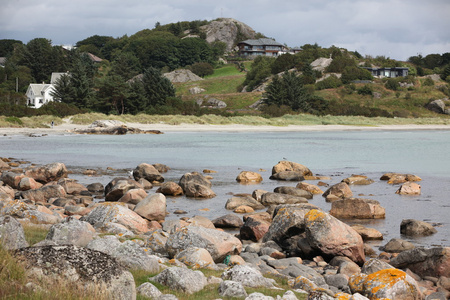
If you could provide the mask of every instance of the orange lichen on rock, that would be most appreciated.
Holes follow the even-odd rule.
[[[316,221],[322,221],[324,218],[325,220],[326,215],[324,212],[316,209],[312,209],[305,215],[305,219],[307,223],[313,223]]]

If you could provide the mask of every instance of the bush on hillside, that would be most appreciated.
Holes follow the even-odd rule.
[[[360,80],[373,80],[373,77],[370,72],[366,69],[361,68],[354,66],[348,66],[343,69],[341,80],[345,84],[353,82],[351,81]]]
[[[357,93],[361,95],[373,95],[373,90],[372,86],[371,86],[367,84],[362,87],[358,89],[357,88]]]
[[[214,73],[214,69],[212,65],[210,63],[204,62],[201,62],[191,65],[189,68],[193,73],[201,77],[204,77],[208,75],[212,75]]]
[[[400,88],[400,85],[397,79],[393,78],[388,78],[385,84],[385,86],[386,88],[391,90],[396,91]]]
[[[335,88],[342,86],[342,81],[335,75],[333,74],[331,75],[325,79],[320,81],[315,84],[315,88],[318,90],[328,89]]]

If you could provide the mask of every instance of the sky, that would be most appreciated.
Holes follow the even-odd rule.
[[[116,38],[126,35],[130,36],[143,29],[152,29],[157,22],[163,25],[180,21],[211,20],[222,17],[236,19],[248,25],[256,31],[290,47],[297,47],[307,44],[317,44],[322,47],[338,46],[351,51],[357,51],[364,56],[383,56],[399,60],[405,60],[414,55],[442,54],[450,51],[450,0],[277,0],[93,0],[0,0],[0,39],[16,39],[26,43],[35,38],[47,38],[55,45],[73,45],[77,42],[94,35],[104,35]]]

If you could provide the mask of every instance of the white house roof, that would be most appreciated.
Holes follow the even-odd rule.
[[[51,84],[30,84],[30,88],[34,96],[35,95],[42,95],[48,88],[52,86]]]
[[[63,73],[53,72],[51,76],[51,80],[50,82],[51,84],[55,84],[56,82],[62,75],[67,74],[69,73]]]

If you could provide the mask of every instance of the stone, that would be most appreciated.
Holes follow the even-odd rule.
[[[146,233],[145,236],[145,242],[144,246],[152,251],[152,252],[162,254],[166,256],[168,256],[167,251],[165,246],[169,235],[166,232],[159,229],[157,229]]]
[[[426,105],[426,108],[431,111],[441,114],[444,114],[446,105],[445,106],[445,102],[441,99],[437,99],[430,102]]]
[[[136,299],[136,289],[133,275],[122,267],[115,259],[108,255],[98,251],[72,245],[60,245],[58,246],[28,247],[19,249],[14,252],[15,257],[24,262],[28,275],[37,279],[44,278],[48,278],[51,280],[57,280],[61,278],[82,285],[88,291],[102,292],[107,299]]]
[[[11,168],[10,165],[1,158],[0,159],[0,170],[6,170]]]
[[[172,169],[168,166],[164,164],[158,163],[156,163],[151,165],[154,167],[155,167],[158,172],[162,173],[166,173],[170,170]]]
[[[251,207],[244,205],[243,205],[236,207],[233,211],[233,212],[238,213],[244,214],[249,213],[253,213],[254,211],[255,210]]]
[[[202,248],[195,247],[191,247],[184,250],[179,253],[175,256],[175,260],[176,259],[193,269],[215,269],[216,266],[212,257],[206,249]]]
[[[235,281],[229,280],[225,280],[220,283],[218,290],[219,295],[222,297],[247,297],[247,294],[242,284],[242,283]]]
[[[147,232],[148,230],[147,222],[140,216],[135,212],[129,209],[125,203],[116,202],[106,202],[104,203],[98,203],[92,210],[88,215],[82,217],[80,220],[88,222],[96,228],[100,229],[108,225],[108,223],[117,223],[123,226],[134,233],[139,234]]]
[[[329,294],[333,295],[335,294],[331,291],[327,289],[319,287],[316,283],[301,275],[296,277],[293,283],[292,287],[295,289],[300,289],[305,291],[313,295],[318,292],[320,296],[324,296],[326,297],[328,293]],[[325,284],[325,281],[322,277],[322,279]]]
[[[365,262],[361,269],[361,272],[366,274],[369,275],[376,272],[386,269],[389,269],[394,268],[392,265],[382,260],[375,258],[371,258]]]
[[[225,208],[229,210],[233,210],[238,207],[244,205],[248,206],[256,210],[264,209],[266,207],[252,197],[248,195],[243,195],[241,196],[233,196],[232,198],[228,199],[225,205]]]
[[[1,181],[5,184],[14,189],[18,189],[20,181],[26,176],[22,174],[17,174],[13,172],[4,172],[1,174],[0,181]]]
[[[104,185],[98,182],[97,183],[93,183],[88,185],[87,186],[88,191],[95,194],[103,194],[104,192]]]
[[[140,184],[134,180],[128,178],[118,177],[110,181],[106,186],[104,191],[105,195],[105,201],[117,201],[126,194],[129,190],[134,189],[139,189],[143,187]]]
[[[189,93],[193,95],[198,94],[199,94],[205,91],[206,90],[202,88],[195,86],[197,87],[193,87],[189,89]]]
[[[263,179],[261,175],[259,173],[250,171],[243,171],[237,176],[236,181],[242,184],[257,183],[258,183],[264,180]]]
[[[305,216],[306,237],[311,247],[320,251],[327,256],[332,256],[341,255],[349,258],[358,264],[362,264],[365,260],[364,247],[363,241],[360,235],[348,225],[340,221],[334,217],[322,211],[315,209],[308,212]]]
[[[81,221],[71,217],[64,219],[61,223],[55,224],[51,227],[46,237],[46,240],[51,241],[58,245],[69,244],[82,247],[86,246],[93,239],[96,234],[95,230],[92,225],[87,222]]]
[[[79,195],[86,191],[88,191],[86,187],[75,180],[73,179],[63,178],[57,181],[58,185],[62,186],[66,192],[67,194],[74,195]]]
[[[242,251],[242,244],[240,240],[228,233],[219,230],[195,226],[187,226],[180,229],[169,236],[166,245],[166,249],[171,257],[175,257],[176,254],[188,248],[193,247],[204,248],[210,253],[216,263],[223,261],[227,255],[238,254]]]
[[[46,202],[51,198],[65,197],[67,196],[66,192],[62,186],[56,184],[54,185],[47,185],[40,188],[39,189],[23,191],[21,193],[22,198],[27,199],[38,202]]]
[[[166,198],[162,193],[150,194],[137,204],[133,211],[142,217],[146,218],[147,220],[156,221],[161,221],[165,220],[166,214]]]
[[[171,182],[166,182],[162,184],[161,185],[157,190],[156,192],[159,193],[161,193],[168,196],[175,196],[182,195],[183,193],[183,189],[177,183],[170,181]]]
[[[127,203],[131,204],[136,205],[139,203],[148,196],[144,189],[140,188],[135,188],[129,190],[121,197],[116,201],[120,202]]]
[[[289,181],[303,181],[304,179],[303,173],[299,171],[281,171],[270,176],[270,179],[274,180]]]
[[[197,172],[192,172],[190,173],[186,173],[180,178],[179,185],[181,186],[183,190],[187,190],[186,189],[187,184],[192,182],[201,185],[211,188],[212,186],[211,182],[206,177],[201,174]]]
[[[353,175],[349,177],[342,180],[342,182],[344,182],[348,184],[349,185],[368,185],[373,183],[375,181],[366,177],[368,176],[360,175]]]
[[[373,228],[368,228],[364,226],[360,225],[352,225],[351,227],[357,232],[360,234],[363,240],[363,241],[376,240],[383,240],[383,236],[382,233],[377,230]]]
[[[358,198],[345,198],[345,199],[334,201],[332,202],[331,207],[330,214],[337,218],[344,219],[385,219],[385,208],[381,206],[379,202],[375,200]]]
[[[204,79],[198,76],[191,71],[187,69],[178,69],[168,73],[164,73],[163,76],[170,80],[173,83],[179,83],[199,81],[204,80]]]
[[[220,228],[239,228],[244,224],[241,217],[240,217],[235,214],[228,214],[217,218],[213,220],[212,221],[215,227]]]
[[[20,181],[18,185],[18,189],[22,191],[24,191],[32,189],[38,189],[42,187],[42,184],[36,181],[32,178],[28,177],[23,177]]]
[[[212,198],[216,196],[212,189],[204,185],[198,184],[194,182],[191,182],[186,184],[184,188],[184,192],[187,197],[200,198]]]
[[[192,294],[201,290],[205,287],[206,283],[206,278],[201,271],[195,271],[185,268],[175,267],[171,267],[164,270],[155,277],[149,279],[160,284],[168,287],[172,290],[174,290],[189,294]]]
[[[384,251],[392,253],[398,253],[403,251],[412,249],[415,247],[412,243],[401,239],[393,238],[383,247]]]
[[[360,293],[370,299],[380,299],[413,300],[419,300],[423,298],[417,283],[412,277],[398,269],[392,268],[378,271],[369,275],[363,274],[352,276],[349,281],[349,285],[352,293]]]
[[[39,182],[44,184],[53,181],[57,181],[63,178],[66,178],[68,174],[68,171],[66,167],[63,163],[54,163],[32,168],[25,171],[25,176],[30,177]]]
[[[9,216],[0,216],[0,244],[3,249],[9,250],[13,250],[18,249],[24,247],[28,247],[28,243],[25,238],[24,230],[22,224],[13,217]]]
[[[146,179],[147,180],[152,183],[156,182],[160,183],[164,182],[164,178],[156,168],[152,165],[145,163],[140,163],[133,171],[133,176],[136,181],[142,178]]]
[[[223,272],[221,277],[224,281],[229,280],[240,282],[244,287],[258,288],[261,287],[266,288],[270,288],[274,286],[274,280],[269,279],[264,277],[259,271],[252,267],[247,265],[237,265]]]
[[[421,193],[421,186],[418,184],[414,182],[407,182],[403,184],[402,184],[398,190],[397,189],[396,194],[405,195],[420,195]]]
[[[153,284],[149,282],[146,282],[142,284],[136,289],[137,293],[138,294],[143,296],[147,298],[154,299],[158,299],[161,295],[162,297],[162,292],[158,290],[158,288],[153,285]]]
[[[261,203],[266,206],[284,204],[293,204],[304,203],[308,203],[308,200],[304,197],[295,196],[286,194],[278,193],[276,192],[274,193],[269,192],[264,194],[261,197]]]
[[[32,223],[37,224],[54,224],[59,223],[62,219],[60,216],[52,214],[52,211],[43,206],[39,206],[28,204],[23,201],[19,200],[15,200],[4,204],[0,211],[0,215],[8,215],[20,219],[25,219]]]
[[[274,190],[275,193],[287,194],[288,195],[306,198],[307,199],[311,199],[313,198],[313,194],[312,193],[305,190],[294,187],[288,186],[282,186],[280,187],[276,187]]]
[[[340,182],[330,187],[322,196],[326,198],[331,195],[336,197],[339,199],[352,198],[353,194],[350,188],[347,183],[343,182]]]
[[[207,228],[215,229],[215,227],[211,220],[208,219],[208,218],[201,216],[194,216],[194,217],[187,219],[186,222],[187,222],[189,226],[201,226]]]
[[[426,222],[417,220],[410,219],[406,219],[401,221],[400,228],[400,233],[407,236],[427,236],[436,233],[437,231],[432,225]]]
[[[348,286],[348,276],[347,276],[343,274],[337,274],[333,275],[328,275],[324,276],[325,282],[330,286],[335,287],[340,290],[347,292],[350,292],[350,288]]]
[[[299,172],[303,176],[311,176],[313,175],[309,168],[301,164],[284,160],[277,163],[272,169],[272,175],[273,175],[280,172],[287,171],[292,171]]]
[[[257,242],[261,240],[267,232],[270,226],[270,223],[260,220],[249,217],[250,218],[247,218],[244,224],[240,229],[240,238],[244,240],[251,240],[255,242]]]
[[[303,182],[301,182],[297,184],[296,187],[297,188],[305,190],[315,195],[316,194],[322,194],[324,193],[318,186],[311,184]]]
[[[439,277],[441,276],[450,277],[450,247],[437,247],[428,249],[422,248],[416,248],[401,252],[395,257],[391,259],[390,263],[397,268],[408,268],[413,272],[422,276],[428,276]]]
[[[15,196],[15,192],[14,189],[7,185],[1,185],[0,183],[0,195],[3,195],[3,200],[14,200]]]

